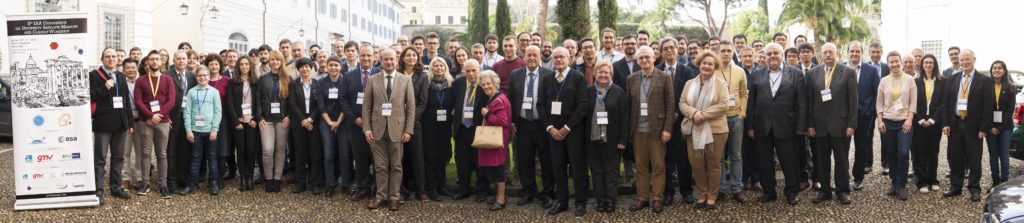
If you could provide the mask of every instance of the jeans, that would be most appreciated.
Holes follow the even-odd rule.
[[[195,187],[200,176],[200,169],[202,164],[205,164],[207,169],[207,181],[210,185],[219,184],[220,178],[218,168],[218,155],[220,148],[218,145],[218,140],[210,140],[211,133],[194,132],[193,130],[194,142],[192,148],[192,155],[190,169],[190,177],[187,185],[191,187]]]
[[[909,165],[909,152],[912,140],[912,129],[907,133],[903,133],[903,125],[904,121],[895,121],[885,119],[883,122],[886,132],[881,136],[883,152],[887,153],[888,163],[891,172],[890,175],[892,186],[898,189],[906,188]]]
[[[319,131],[323,144],[323,164],[325,179],[325,186],[329,188],[337,186],[339,182],[335,170],[340,164],[340,183],[344,186],[351,184],[354,173],[353,168],[350,147],[344,146],[347,142],[342,125],[335,131],[331,131],[330,126],[322,120],[319,124]]]
[[[729,131],[724,152],[726,155],[721,161],[721,166],[724,172],[720,176],[719,192],[726,194],[738,193],[742,191],[743,161],[743,155],[742,157],[743,148],[742,144],[743,140],[743,120],[737,116],[727,118]],[[727,166],[727,159],[729,162]]]
[[[1008,180],[1009,170],[1009,154],[1010,144],[1012,140],[1012,129],[1001,129],[999,134],[986,134],[986,141],[988,146],[988,150],[990,165],[991,177],[993,181],[998,180],[1004,182]]]

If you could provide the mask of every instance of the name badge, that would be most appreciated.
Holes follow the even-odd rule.
[[[271,104],[271,108],[270,110],[271,114],[279,114],[280,112],[280,103],[278,102],[272,102]]]
[[[194,118],[194,123],[196,127],[203,127],[207,125],[205,125],[204,116],[202,115],[195,115]]]
[[[597,124],[602,125],[607,125],[608,123],[608,113],[606,112],[597,112],[596,115],[597,120]]]
[[[436,110],[436,116],[437,121],[442,122],[448,121],[447,120],[447,115],[446,111],[442,109],[443,110]]]
[[[161,109],[160,105],[158,101],[151,101],[150,104],[151,111],[155,113],[156,112],[160,112],[161,110],[159,109]]]
[[[831,90],[829,89],[824,89],[826,90],[821,90],[822,102],[827,102],[831,100],[832,99]]]
[[[735,107],[736,105],[736,100],[735,96],[730,96],[728,102],[728,106],[731,107]]]
[[[336,88],[330,88],[328,94],[328,99],[337,99],[338,97],[338,89]]]
[[[551,114],[554,115],[561,115],[562,106],[562,102],[554,101],[553,103],[552,101]]]
[[[993,122],[996,123],[1001,123],[1004,121],[1002,120],[1003,112],[1001,111],[994,111],[993,116]]]
[[[113,108],[117,109],[118,108],[123,108],[123,97],[117,96],[118,97],[113,97],[112,101],[113,107]]]
[[[644,117],[648,116],[648,104],[646,102],[642,102],[640,105],[640,115]]]
[[[463,109],[463,119],[472,119],[473,117],[473,115],[474,107],[470,106],[465,106]]]
[[[894,110],[899,111],[903,110],[904,108],[901,102],[897,101],[895,103],[894,101],[893,108]]]
[[[245,116],[251,115],[252,113],[251,104],[242,104],[241,106],[242,110],[242,114]]]
[[[533,108],[534,98],[530,97],[524,97],[523,103],[522,105],[522,109],[528,110],[532,110]]]
[[[182,109],[187,108],[189,103],[188,102],[188,97],[183,97],[182,100],[181,107]]]
[[[392,114],[392,104],[390,103],[383,103],[382,106],[382,115],[385,117],[390,117]]]
[[[363,92],[359,92],[357,95],[356,103],[359,105],[362,105],[363,104],[364,94]]]
[[[956,109],[958,111],[967,111],[968,103],[967,99],[959,99],[957,100]]]

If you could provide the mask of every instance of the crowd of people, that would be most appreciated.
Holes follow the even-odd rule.
[[[892,179],[887,195],[906,201],[913,190],[922,196],[942,190],[937,171],[940,138],[948,137],[947,161],[951,169],[942,197],[961,196],[965,185],[972,201],[980,200],[982,141],[987,142],[993,186],[1009,179],[1008,153],[1014,125],[1017,89],[1008,77],[1006,64],[995,60],[986,73],[976,70],[973,50],[949,47],[951,67],[941,72],[936,57],[914,48],[910,54],[884,52],[880,43],[863,44],[855,41],[844,45],[846,62],[836,43],[815,44],[798,35],[791,45],[787,35],[779,32],[766,42],[737,35],[730,41],[713,37],[704,41],[681,36],[656,39],[643,29],[635,34],[620,34],[606,27],[597,38],[565,39],[559,46],[539,34],[521,33],[504,37],[492,35],[466,49],[452,38],[441,53],[439,34],[399,38],[392,46],[376,46],[338,41],[331,52],[316,45],[306,48],[301,41],[281,40],[277,49],[267,45],[248,51],[201,52],[183,41],[176,51],[103,49],[101,67],[90,73],[97,193],[102,203],[105,187],[114,198],[130,199],[129,190],[142,197],[155,188],[162,198],[196,193],[204,183],[209,194],[219,195],[227,180],[238,178],[238,191],[252,191],[261,183],[264,191],[275,194],[290,184],[291,193],[309,193],[331,197],[341,192],[372,209],[398,210],[405,201],[474,200],[494,211],[506,208],[506,182],[517,181],[522,188],[516,206],[538,203],[551,215],[567,211],[572,197],[576,216],[584,215],[592,197],[598,212],[616,212],[621,184],[634,186],[637,197],[627,210],[660,212],[677,200],[700,209],[713,209],[722,201],[769,203],[779,199],[775,171],[784,173],[782,194],[789,205],[799,204],[798,194],[811,188],[818,194],[810,202],[852,204],[855,191],[884,185],[865,185],[865,176],[873,171],[874,132],[881,134],[881,174]],[[449,189],[446,170],[454,156],[457,186]],[[109,157],[109,178],[104,185]],[[745,197],[759,195],[756,202]],[[854,148],[851,168],[851,139]]]

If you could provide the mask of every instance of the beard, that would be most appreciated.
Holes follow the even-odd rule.
[[[266,64],[270,61],[267,59],[262,59],[261,57],[260,61],[262,64]]]
[[[542,54],[543,57],[550,57],[552,53],[551,51],[544,51]]]

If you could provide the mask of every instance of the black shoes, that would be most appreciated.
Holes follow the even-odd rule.
[[[839,193],[837,196],[837,198],[840,204],[847,205],[852,203],[852,202],[848,194],[844,193]]]
[[[500,202],[494,202],[488,210],[491,211],[496,211],[504,209],[507,202],[507,198],[506,201]]]
[[[219,184],[215,183],[213,183],[209,185],[210,194],[213,195],[219,195],[220,191],[220,189]]]
[[[763,195],[757,200],[761,203],[767,203],[775,201],[778,199],[777,195]]]
[[[560,202],[553,201],[554,204],[547,210],[547,214],[549,215],[553,215],[558,214],[562,212],[567,211],[568,207],[568,204],[564,204]]]
[[[674,196],[665,196],[662,201],[661,200],[662,205],[667,206],[672,205],[674,202]]]
[[[863,180],[855,180],[853,186],[853,190],[858,191],[862,190],[863,188]]]
[[[462,200],[467,198],[471,196],[473,194],[469,193],[461,193],[454,196],[453,197],[454,200]]]
[[[306,191],[306,188],[304,184],[295,184],[292,188],[292,189],[291,193],[296,194],[301,193]],[[279,188],[278,190],[280,190]]]
[[[333,196],[335,193],[335,187],[327,187],[324,192],[325,197],[333,197]]]
[[[188,195],[192,193],[196,190],[196,186],[188,185],[190,186],[186,186],[177,191],[177,194],[184,196],[184,195]]]
[[[580,217],[586,214],[586,205],[584,204],[578,204],[574,207],[576,207],[575,214],[576,217]]]
[[[481,203],[487,201],[487,197],[486,195],[478,194],[474,196],[474,201],[478,203]]]
[[[692,204],[696,202],[696,200],[693,196],[693,195],[689,193],[682,195],[682,201],[687,204]]]
[[[794,195],[792,196],[787,196],[787,204],[792,205],[797,205],[799,201],[799,199]]]
[[[980,192],[976,192],[972,191],[971,193],[970,191],[970,198],[971,202],[979,202],[981,198],[980,196]]]
[[[962,192],[961,190],[955,190],[951,189],[943,193],[942,197],[952,197],[959,196],[963,193]]]
[[[895,196],[898,200],[905,201],[908,199],[908,194],[906,190],[901,188],[902,189],[897,189],[895,192]]]
[[[526,205],[530,203],[534,200],[534,197],[530,196],[527,196],[522,198],[515,204],[518,206],[522,206]]]
[[[122,199],[127,199],[125,200],[131,199],[130,197],[124,189],[116,188],[112,189],[110,191],[111,196],[116,197]]]
[[[829,193],[820,192],[816,197],[811,200],[813,204],[823,203],[821,202],[827,201],[832,199],[832,195]]]
[[[161,196],[161,198],[165,199],[169,199],[173,196],[172,195],[169,189],[165,186],[162,186],[159,188],[159,192]]]

